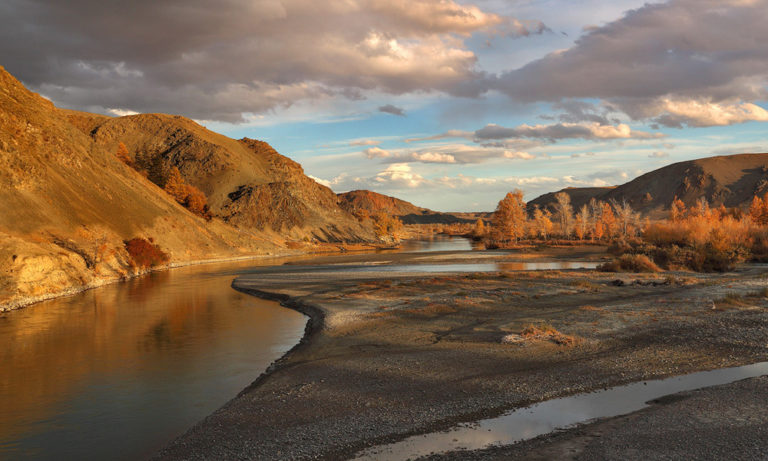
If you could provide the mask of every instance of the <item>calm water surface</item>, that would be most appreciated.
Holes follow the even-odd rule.
[[[269,364],[299,342],[307,319],[302,314],[235,291],[230,287],[233,270],[253,263],[178,268],[93,290],[74,296],[40,303],[18,311],[0,314],[0,459],[62,460],[67,459],[141,459],[148,455],[229,400],[253,381]]]

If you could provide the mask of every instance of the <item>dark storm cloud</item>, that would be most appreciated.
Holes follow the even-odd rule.
[[[545,30],[539,22],[525,22],[485,12],[474,6],[439,0],[329,0],[227,0],[215,2],[201,0],[131,1],[74,0],[63,2],[36,0],[6,0],[0,4],[0,17],[5,18],[0,33],[1,63],[25,82],[63,105],[80,108],[175,112],[202,119],[241,121],[244,114],[262,112],[302,100],[339,95],[359,98],[364,90],[378,90],[393,94],[430,90],[469,95],[476,94],[483,87],[470,83],[484,78],[476,68],[476,55],[466,48],[464,40],[475,32],[521,36]]]
[[[388,105],[381,106],[377,109],[381,112],[391,114],[391,115],[402,116],[404,117],[406,115],[404,109],[401,108],[390,104],[386,104]]]
[[[519,101],[560,101],[565,99],[594,98],[611,101],[634,119],[653,119],[667,126],[697,126],[724,125],[751,120],[764,120],[768,114],[744,102],[765,99],[768,79],[768,0],[673,0],[667,3],[650,4],[626,14],[623,18],[601,27],[590,27],[572,48],[553,53],[513,71],[502,73],[492,86]]]

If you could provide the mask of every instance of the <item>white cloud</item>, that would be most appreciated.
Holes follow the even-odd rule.
[[[366,139],[360,139],[358,140],[354,140],[349,142],[350,147],[351,146],[369,146],[373,145],[373,146],[377,145],[381,143],[382,142],[378,140]]]
[[[669,126],[680,126],[684,125],[700,127],[729,125],[751,121],[768,121],[768,111],[757,105],[744,102],[738,103],[714,103],[706,101],[690,100],[672,100],[664,97],[657,105],[657,109],[661,114],[655,120],[659,123]]]
[[[410,165],[401,163],[389,165],[384,171],[377,174],[372,179],[373,182],[379,185],[392,185],[405,186],[411,188],[419,187],[427,181],[421,175],[414,173]]]
[[[548,125],[537,124],[532,126],[525,124],[512,128],[505,127],[494,124],[490,124],[479,130],[475,131],[474,136],[476,140],[502,139],[509,138],[532,138],[545,139],[552,142],[556,140],[578,138],[590,140],[628,139],[632,138],[638,139],[661,138],[664,134],[632,130],[627,124],[611,125],[604,125],[594,122],[592,123],[560,123]]]
[[[373,147],[364,150],[363,152],[367,158],[371,159],[378,158],[387,158],[393,155],[387,150],[377,147]]]

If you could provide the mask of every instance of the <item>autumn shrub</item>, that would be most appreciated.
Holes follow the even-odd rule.
[[[120,142],[117,149],[115,154],[118,159],[119,160],[126,165],[132,168],[135,168],[135,163],[131,158],[128,150],[124,143]]]
[[[598,267],[598,270],[606,272],[632,272],[636,273],[647,272],[657,272],[661,270],[648,256],[641,254],[625,254],[612,261],[604,263]]]
[[[177,167],[172,167],[168,174],[163,187],[164,191],[172,197],[191,212],[208,220],[212,218],[205,194],[197,188],[186,183]]]
[[[145,268],[154,267],[168,262],[170,258],[168,254],[161,250],[160,247],[145,239],[141,238],[134,238],[124,242],[125,248],[135,265],[140,268]]]
[[[613,244],[610,250],[615,256],[630,255],[644,255],[652,260],[655,265],[668,269],[684,268],[702,272],[720,272],[732,270],[736,264],[748,258],[753,241],[754,225],[748,220],[739,220],[730,215],[712,212],[707,214],[702,214],[679,218],[675,221],[662,221],[647,225],[640,240]],[[606,265],[606,269],[621,269],[621,260],[614,263]],[[768,249],[768,238],[762,240]],[[631,262],[627,260],[624,264],[631,266]]]

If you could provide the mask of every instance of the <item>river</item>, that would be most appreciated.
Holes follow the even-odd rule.
[[[37,460],[86,459],[131,460],[145,458],[228,401],[260,375],[274,361],[300,341],[307,317],[269,301],[261,300],[232,290],[231,282],[235,276],[261,266],[279,265],[287,261],[311,265],[312,257],[302,257],[185,267],[161,272],[0,314],[0,459],[33,459]],[[527,263],[437,265],[418,265],[410,271],[477,271],[581,267],[579,264]],[[470,251],[473,245],[466,239],[439,237],[428,240],[406,242],[401,252]],[[393,265],[388,270],[409,270],[407,266]],[[362,266],[350,269],[363,272],[371,268]],[[350,270],[347,266],[333,270]]]

